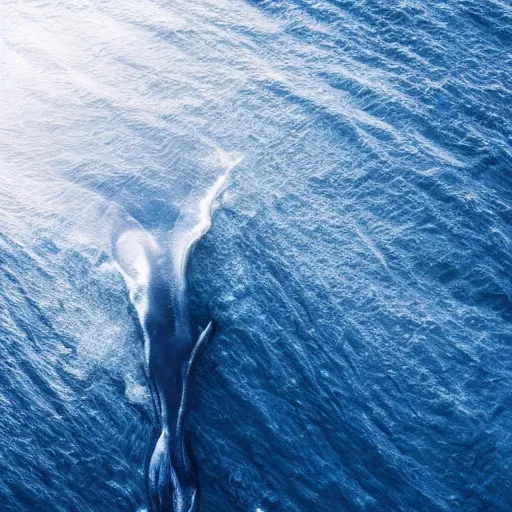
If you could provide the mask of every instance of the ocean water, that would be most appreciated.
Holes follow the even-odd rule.
[[[506,0],[403,1],[222,0],[3,0],[0,5],[0,506],[1,512],[135,512],[153,508],[148,497],[148,464],[161,428],[146,368],[143,318],[112,251],[112,238],[124,218],[157,241],[177,240],[176,234],[206,232],[189,255],[186,290],[194,339],[212,322],[213,332],[190,368],[185,429],[201,512],[391,512],[509,512],[512,508],[512,5]],[[215,200],[210,191],[231,168],[225,188]]]

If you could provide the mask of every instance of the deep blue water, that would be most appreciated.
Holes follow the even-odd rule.
[[[193,219],[212,184],[236,162],[209,231],[193,250],[188,269],[188,291],[195,337],[213,319],[215,331],[191,371],[186,425],[189,449],[197,477],[201,512],[289,512],[400,511],[509,512],[512,508],[512,5],[506,0],[401,1],[97,0],[4,0],[0,5],[0,504],[1,512],[134,512],[148,508],[146,469],[159,429],[145,370],[142,328],[125,282],[112,257],[111,239],[122,211],[158,240],[167,240],[184,219]]]

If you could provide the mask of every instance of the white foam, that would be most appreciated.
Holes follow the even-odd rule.
[[[231,154],[219,151],[217,154],[221,163],[227,164],[225,172],[217,178],[213,185],[200,200],[197,208],[192,212],[188,212],[181,216],[171,234],[171,246],[173,254],[173,259],[176,276],[180,289],[184,289],[185,285],[185,280],[186,266],[190,252],[194,245],[209,229],[211,225],[213,213],[219,204],[217,200],[228,184],[229,178],[233,169],[243,160],[243,156],[239,154]]]
[[[134,305],[141,321],[146,317],[148,305],[148,295],[147,293],[151,278],[151,270],[150,259],[162,251],[153,236],[148,233],[142,229],[132,229],[123,233],[117,241],[115,246],[116,252],[116,262],[120,272],[124,279],[129,290],[131,301]]]

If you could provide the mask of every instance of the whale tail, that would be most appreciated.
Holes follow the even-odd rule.
[[[183,460],[184,449],[182,448],[183,440],[176,436],[173,440],[168,430],[163,428],[152,455],[148,470],[148,478],[151,508],[151,512],[193,512],[197,510],[195,477],[188,459]]]
[[[173,502],[173,489],[169,484],[173,479],[172,475],[174,472],[171,461],[169,435],[165,428],[162,431],[156,444],[149,464],[148,478],[151,507],[151,512],[156,512],[171,511]]]
[[[211,336],[214,324],[210,321],[199,337],[194,347],[187,366],[183,382],[183,388],[180,406],[177,419],[176,430],[172,436],[167,427],[164,426],[159,437],[150,460],[148,470],[148,478],[150,499],[152,505],[151,512],[195,512],[197,508],[197,483],[187,449],[184,428],[184,422],[187,406],[189,383],[195,361],[197,361],[204,349]]]

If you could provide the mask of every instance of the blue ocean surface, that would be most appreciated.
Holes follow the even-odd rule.
[[[191,337],[199,338],[212,320],[212,334],[195,359],[187,381],[186,448],[197,487],[197,509],[203,512],[511,512],[512,502],[512,4],[507,0],[260,0],[3,0],[0,4],[0,512],[133,512],[159,509],[151,501],[150,459],[163,426],[147,366],[152,324],[144,320],[155,302],[148,282],[174,264],[186,272],[186,284],[164,279],[170,295],[186,289]],[[127,225],[148,248],[125,257],[117,253]],[[178,260],[176,246],[193,248]]]

